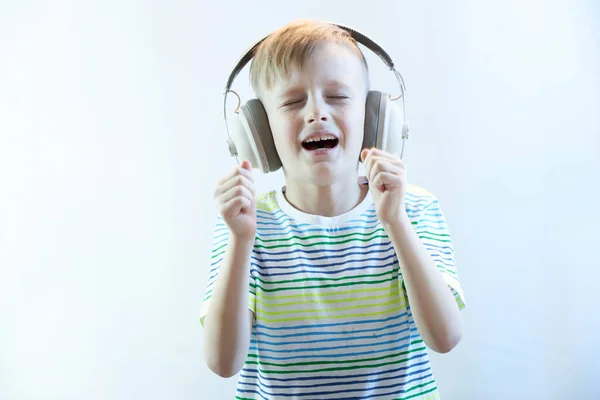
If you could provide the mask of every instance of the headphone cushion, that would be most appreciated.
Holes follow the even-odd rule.
[[[365,104],[365,130],[362,149],[368,149],[375,146],[377,142],[377,127],[379,124],[379,104],[381,100],[381,92],[371,90],[367,95],[367,100]]]
[[[367,95],[367,100],[365,106],[365,131],[363,141],[363,149],[375,147],[379,149],[386,150],[386,114],[388,103],[388,99],[387,94],[372,89]]]
[[[259,154],[261,162],[260,168],[264,173],[277,171],[281,166],[281,161],[276,149],[267,114],[261,101],[257,99],[250,99],[241,109],[243,116],[247,121],[247,125],[251,132],[251,137]]]

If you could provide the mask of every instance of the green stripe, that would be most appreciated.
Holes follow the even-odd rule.
[[[290,247],[297,245],[301,247],[310,247],[323,245],[327,245],[331,246],[334,245],[338,245],[353,242],[367,242],[379,238],[383,238],[387,239],[389,237],[386,235],[378,235],[370,238],[365,239],[357,238],[348,239],[343,241],[333,242],[318,242],[306,244],[301,244],[296,242],[294,243],[279,245],[267,246],[259,245],[255,245],[255,248],[272,249]]]
[[[310,300],[307,299],[299,301],[291,302],[280,302],[281,299],[276,297],[273,298],[268,301],[264,301],[258,296],[256,303],[261,305],[267,307],[274,303],[276,303],[278,307],[292,306],[296,305],[319,304],[323,305],[327,304],[331,304],[346,303],[370,300],[385,299],[389,298],[391,296],[395,299],[399,298],[398,294],[399,290],[396,286],[396,289],[383,295],[375,296],[371,296],[339,299],[329,300],[320,299]],[[384,288],[384,290],[388,291],[388,288]]]
[[[313,292],[287,295],[259,296],[264,299],[269,299],[275,301],[286,299],[307,299],[314,298],[335,297],[345,295],[350,295],[360,293],[373,293],[385,291],[390,294],[394,294],[398,291],[398,287],[395,285],[390,285],[392,286],[377,288],[369,288],[349,290],[334,291],[330,291],[323,293],[317,293]]]
[[[219,251],[228,245],[226,241],[224,244],[217,248],[214,248],[212,251],[212,253],[218,252]],[[213,259],[219,256],[225,252],[223,250],[223,252],[219,254],[215,254],[210,258]]]
[[[251,283],[250,284],[251,287],[257,288],[265,292],[274,292],[290,290],[309,289],[325,288],[334,287],[353,286],[363,284],[376,284],[388,282],[394,280],[398,276],[393,276],[388,279],[372,281],[364,281],[343,283],[326,285],[300,286],[302,287],[288,287],[267,289],[255,284]]]
[[[417,233],[420,234],[426,234],[436,236],[446,237],[450,237],[450,235],[446,233],[440,233],[432,232],[424,230],[418,230]]]
[[[420,396],[430,393],[436,390],[437,390],[437,386],[434,386],[434,387],[425,391],[413,394],[409,396],[395,399],[393,400],[407,400]],[[432,381],[419,385],[416,386],[406,390],[406,392],[431,384],[436,382],[433,379]]]
[[[355,232],[347,234],[337,235],[322,235],[300,236],[283,236],[277,239],[264,239],[257,235],[257,240],[265,243],[272,242],[289,241],[293,241],[294,239],[303,240],[310,240],[318,238],[331,239],[338,239],[348,237],[356,236],[360,236],[367,237],[375,234],[379,232],[385,232],[383,228],[379,228],[369,233]]]
[[[442,264],[436,264],[436,266],[444,272],[448,273],[454,276],[452,277],[456,279],[457,279],[458,275],[456,272],[448,268]]]
[[[365,288],[350,290],[343,290],[324,293],[318,293],[312,292],[308,293],[304,292],[299,294],[266,296],[263,292],[256,293],[256,285],[252,285],[250,293],[258,299],[270,299],[270,301],[278,301],[281,299],[287,299],[298,298],[303,299],[307,298],[335,296],[342,295],[346,295],[358,293],[372,293],[386,291],[391,295],[398,293],[398,288],[396,284],[385,287]],[[213,291],[212,285],[209,290],[206,291],[204,299],[205,301],[210,298]],[[257,301],[263,303],[263,300]],[[389,281],[393,281],[392,277]]]
[[[420,240],[427,239],[438,242],[447,243],[451,242],[452,241],[448,239],[448,240],[439,239],[430,237],[424,236],[419,235]]]
[[[391,362],[367,365],[356,365],[344,367],[338,367],[307,370],[298,370],[294,369],[288,370],[265,370],[260,367],[260,365],[267,365],[289,367],[301,365],[318,365],[336,363],[360,362],[373,361],[399,356],[426,350],[426,347],[421,347],[412,350],[377,358],[366,359],[355,361],[341,361],[337,362],[331,361],[325,363],[323,362],[313,362],[293,364],[280,364],[251,361],[247,361],[246,364],[251,365],[257,365],[260,372],[264,374],[288,374],[311,373],[327,372],[345,370],[350,370],[364,368],[376,368],[389,365],[404,363],[411,360],[411,357]],[[421,343],[424,341],[420,340],[412,343]]]

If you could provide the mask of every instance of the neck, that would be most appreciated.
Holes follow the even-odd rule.
[[[318,215],[326,217],[332,217],[341,215],[351,210],[359,204],[364,198],[368,190],[368,186],[364,185],[359,185],[357,177],[337,181],[331,185],[319,186],[313,184],[302,182],[286,182],[286,189],[285,197],[290,204],[297,209],[307,214]]]

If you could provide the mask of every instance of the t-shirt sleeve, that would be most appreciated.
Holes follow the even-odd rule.
[[[230,234],[229,229],[221,217],[217,215],[217,220],[214,227],[213,233],[211,254],[208,261],[209,269],[208,279],[203,298],[200,313],[200,322],[204,327],[205,318],[210,307],[214,286],[222,264],[223,262]],[[250,264],[247,266],[247,273],[250,275],[248,293],[249,293],[248,306],[249,310],[255,313],[256,300],[255,302],[256,290],[255,280],[251,272]]]
[[[426,249],[451,290],[455,298],[459,308],[461,310],[466,306],[463,290],[461,286],[455,260],[455,255],[449,228],[438,199],[433,196],[431,196],[423,208],[415,228],[418,235],[424,244]]]

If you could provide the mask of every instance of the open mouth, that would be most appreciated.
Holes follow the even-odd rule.
[[[339,139],[332,136],[328,137],[322,138],[311,138],[302,142],[303,148],[309,151],[322,150],[335,148],[339,144]]]

